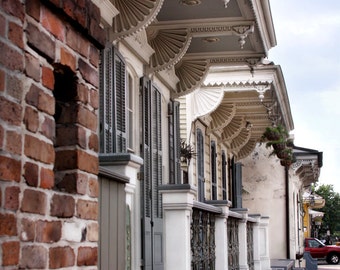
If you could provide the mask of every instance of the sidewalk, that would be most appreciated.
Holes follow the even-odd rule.
[[[340,264],[336,265],[327,264],[325,261],[319,261],[318,264],[318,270],[340,270]]]

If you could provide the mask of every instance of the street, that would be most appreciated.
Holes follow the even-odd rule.
[[[327,264],[325,261],[319,261],[318,264],[318,270],[340,270],[340,264],[334,265]]]

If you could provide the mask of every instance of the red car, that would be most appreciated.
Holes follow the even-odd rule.
[[[313,258],[320,259],[324,259],[330,264],[338,264],[340,259],[340,246],[332,245],[326,245],[324,244],[319,240],[315,238],[306,238],[305,241],[305,251],[311,252],[310,253]]]

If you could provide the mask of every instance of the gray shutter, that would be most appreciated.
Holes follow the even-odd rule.
[[[105,153],[126,152],[126,108],[125,104],[126,100],[125,94],[126,90],[126,66],[124,60],[117,50],[113,46],[104,49],[101,53],[100,78],[100,152]]]
[[[162,209],[162,203],[161,196],[158,191],[158,187],[162,182],[162,153],[161,130],[161,96],[157,89],[153,87],[150,81],[144,77],[141,81],[142,128],[142,137],[143,139],[142,150],[144,161],[142,168],[143,177],[141,182],[142,194],[142,206],[143,220],[142,224],[143,238],[143,269],[148,270],[163,270],[163,232]]]
[[[181,174],[180,151],[180,133],[179,106],[179,102],[171,101],[169,104],[169,116],[168,118],[169,124],[169,178],[171,184],[181,184]]]
[[[198,184],[198,199],[199,201],[203,201],[205,200],[204,183],[204,140],[202,132],[200,129],[197,129],[197,164]]]
[[[126,131],[126,70],[125,63],[121,55],[116,52],[115,51],[114,58],[115,90],[115,113],[116,117],[115,136],[116,141],[115,146],[115,152],[126,152],[126,142],[127,138]]]
[[[217,155],[216,150],[216,145],[215,141],[211,141],[211,170],[212,194],[212,200],[217,200],[217,180],[216,155]]]
[[[233,180],[232,178],[233,189],[232,200],[233,208],[242,208],[242,164],[240,163],[235,163],[234,161],[232,162],[233,168],[233,176],[232,174]]]
[[[222,198],[223,200],[227,200],[227,175],[226,171],[227,171],[226,155],[224,151],[222,151]]]

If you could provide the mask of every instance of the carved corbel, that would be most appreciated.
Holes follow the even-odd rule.
[[[238,36],[239,36],[239,40],[240,48],[242,49],[244,48],[245,40],[249,34],[254,32],[254,25],[241,25],[237,26],[234,26],[232,27],[233,33]]]

